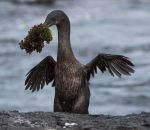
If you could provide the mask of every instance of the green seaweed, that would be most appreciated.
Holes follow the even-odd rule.
[[[51,31],[47,25],[43,24],[38,24],[40,25],[35,25],[29,30],[28,35],[23,39],[25,40],[21,40],[21,42],[19,44],[21,49],[25,49],[26,53],[27,53],[31,54],[33,51],[37,51],[39,53],[41,52],[43,47],[44,47],[44,43],[45,41],[48,45],[52,39],[52,35]]]

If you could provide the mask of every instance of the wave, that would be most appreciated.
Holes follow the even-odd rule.
[[[1,0],[1,2],[5,2],[3,1],[8,2],[9,2],[17,4],[51,4],[55,2],[57,0]]]

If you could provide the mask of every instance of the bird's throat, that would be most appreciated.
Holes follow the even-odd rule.
[[[57,25],[58,33],[58,47],[57,60],[63,60],[61,59],[65,60],[68,60],[68,58],[72,58],[70,59],[74,58],[74,55],[71,47],[70,40],[70,24],[69,20],[65,20],[67,21],[60,23],[61,24]]]

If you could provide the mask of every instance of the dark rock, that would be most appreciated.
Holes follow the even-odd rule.
[[[60,130],[64,129],[69,130],[150,130],[150,113],[133,114],[125,116],[120,116],[90,115],[71,114],[67,113],[58,113],[42,112],[38,112],[20,113],[17,111],[13,111],[11,112],[0,112],[0,130]]]

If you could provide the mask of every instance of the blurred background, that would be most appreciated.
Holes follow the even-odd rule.
[[[71,22],[71,40],[74,53],[77,58],[81,63],[86,64],[99,53],[104,53],[121,54],[130,57],[131,61],[135,64],[136,73],[129,77],[123,76],[121,79],[117,77],[111,77],[109,73],[102,74],[100,71],[90,82],[91,97],[89,110],[91,114],[102,114],[123,115],[133,113],[139,113],[143,111],[150,111],[150,7],[150,0],[58,0],[54,1],[44,0],[37,0],[37,2],[32,0],[1,0],[0,3],[0,110],[18,110],[22,112],[35,111],[53,111],[54,88],[51,87],[51,84],[47,86],[42,90],[34,93],[24,90],[25,86],[24,87],[25,74],[45,57],[48,55],[52,55],[56,60],[57,48],[57,31],[55,26],[51,28],[53,35],[53,40],[50,45],[46,46],[41,54],[34,53],[30,56],[26,54],[19,47],[18,43],[26,36],[28,31],[34,24],[38,24],[43,22],[48,13],[55,9],[59,9],[65,11],[69,17]]]

